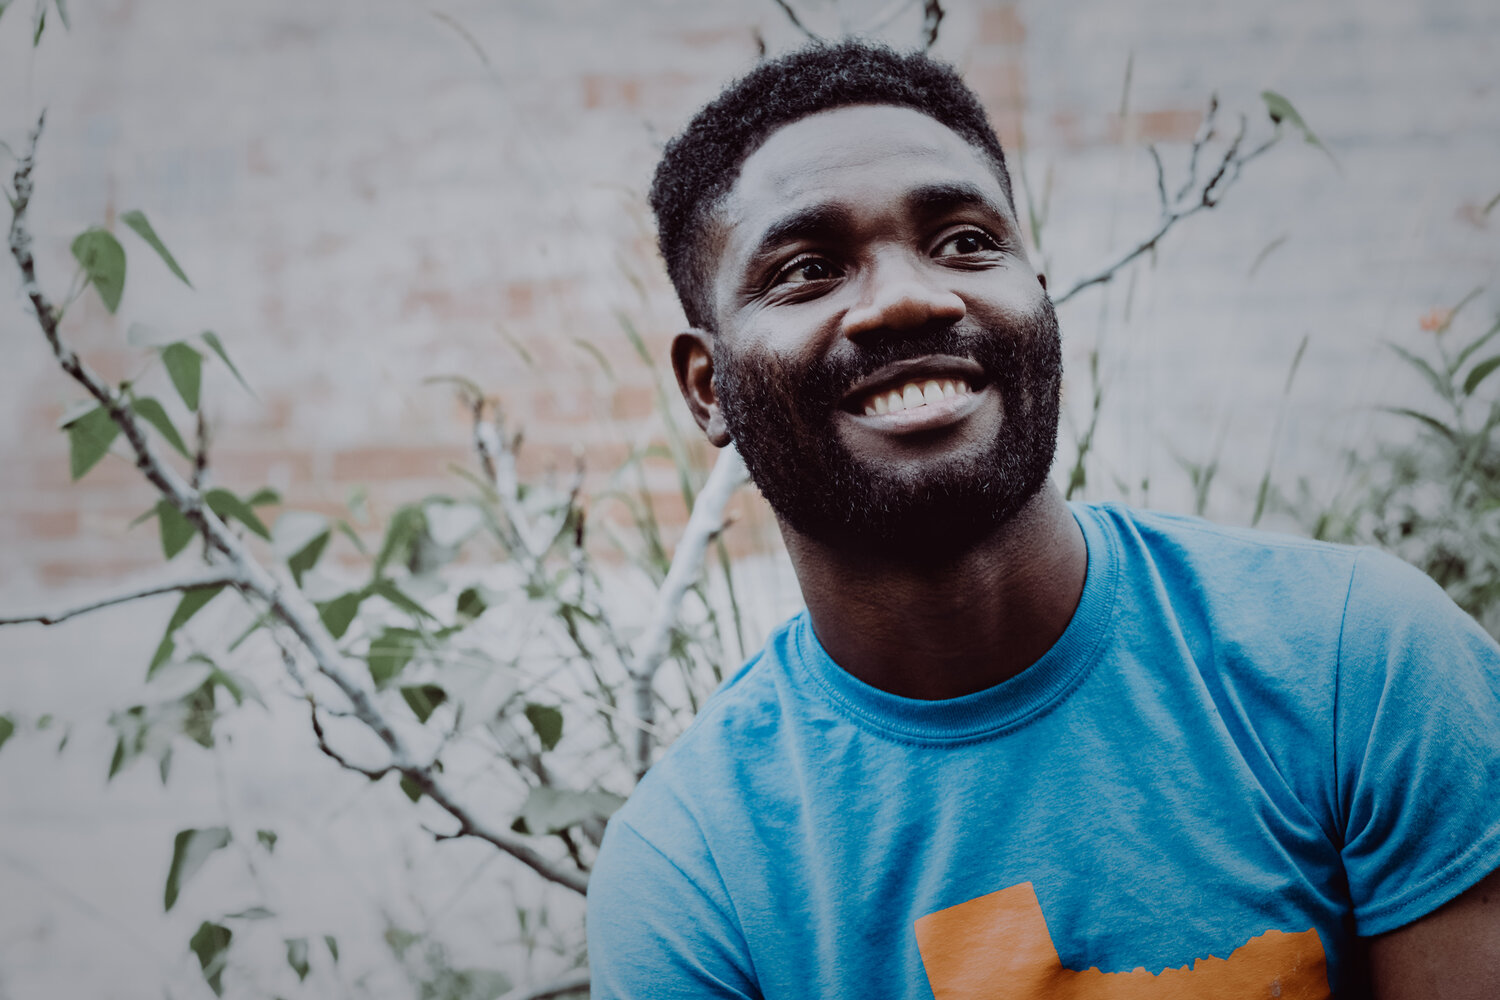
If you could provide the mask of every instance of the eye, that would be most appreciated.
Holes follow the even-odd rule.
[[[968,228],[954,233],[945,238],[933,251],[932,257],[970,256],[1001,251],[1001,243],[983,230]]]
[[[778,273],[773,283],[777,285],[804,285],[829,280],[840,276],[839,270],[824,258],[812,255],[805,255],[795,259]]]

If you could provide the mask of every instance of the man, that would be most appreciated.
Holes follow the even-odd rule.
[[[687,404],[714,445],[736,444],[778,519],[807,604],[716,696],[611,821],[590,888],[590,955],[596,997],[1122,998],[1171,997],[1500,997],[1500,808],[1500,649],[1423,575],[1387,556],[1110,506],[1067,505],[1048,481],[1059,408],[1060,336],[1044,283],[1026,255],[1002,152],[977,101],[952,71],[925,58],[849,43],[808,49],[760,66],[706,107],[664,153],[652,192],[664,256],[692,328],[675,340],[671,357]]]

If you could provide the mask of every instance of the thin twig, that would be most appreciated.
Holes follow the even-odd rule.
[[[31,174],[45,118],[40,118],[14,174],[15,194],[8,244],[22,274],[22,289],[33,304],[37,320],[60,366],[105,408],[134,451],[137,468],[178,511],[202,533],[209,546],[225,558],[221,572],[234,574],[240,592],[263,603],[270,615],[284,624],[307,650],[320,673],[332,681],[349,703],[350,711],[380,739],[390,753],[390,767],[401,771],[430,799],[459,821],[461,828],[517,858],[545,878],[583,893],[588,882],[585,872],[546,857],[519,836],[478,821],[471,807],[427,764],[418,762],[401,736],[376,702],[375,694],[360,667],[346,660],[309,599],[298,588],[285,586],[253,556],[240,538],[205,504],[202,495],[155,452],[138,418],[128,405],[60,339],[57,313],[40,288],[30,247],[33,240],[24,222],[33,188]]]
[[[820,40],[821,36],[813,32],[805,26],[796,12],[786,0],[774,0],[777,6],[783,11],[794,27],[810,40]]]
[[[937,43],[940,25],[945,15],[945,11],[938,0],[924,0],[923,15],[924,50],[929,50]]]
[[[234,571],[225,569],[215,569],[184,578],[139,586],[118,594],[61,610],[17,616],[0,616],[0,626],[27,623],[54,625],[74,617],[112,606],[166,593],[195,590],[211,587],[237,584],[242,581]]]
[[[630,675],[635,687],[637,717],[640,724],[635,755],[637,776],[643,775],[650,765],[654,743],[652,736],[655,718],[654,676],[669,651],[671,637],[685,593],[700,575],[709,543],[726,527],[725,512],[729,500],[747,476],[743,460],[731,445],[722,451],[696,501],[663,583],[658,592],[651,620],[636,647],[637,652],[631,663]]]
[[[1065,292],[1052,298],[1054,306],[1061,305],[1087,288],[1109,282],[1125,267],[1140,256],[1155,249],[1164,237],[1179,223],[1202,211],[1216,207],[1239,178],[1245,166],[1272,148],[1282,138],[1280,130],[1246,154],[1241,152],[1247,129],[1247,121],[1242,114],[1239,128],[1225,150],[1214,172],[1189,202],[1188,195],[1194,188],[1192,183],[1180,190],[1170,207],[1163,201],[1163,214],[1155,230],[1108,266],[1076,283]],[[1196,182],[1197,162],[1201,148],[1214,133],[1211,124],[1218,108],[1216,96],[1210,102],[1204,125],[1194,140],[1189,166],[1190,182]],[[1159,158],[1154,147],[1147,147],[1157,165],[1157,178],[1159,198],[1164,196],[1165,187]]]
[[[527,988],[521,987],[501,995],[497,1000],[549,1000],[570,993],[586,991],[590,986],[590,975],[588,969],[581,969],[564,975],[543,986]]]

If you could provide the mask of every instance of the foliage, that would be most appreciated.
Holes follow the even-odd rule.
[[[1314,537],[1382,546],[1424,570],[1447,590],[1452,599],[1500,638],[1500,432],[1500,350],[1500,315],[1482,323],[1467,309],[1479,295],[1478,289],[1450,309],[1438,311],[1426,325],[1424,343],[1415,349],[1394,342],[1388,345],[1428,399],[1418,407],[1383,407],[1407,433],[1387,439],[1368,452],[1347,455],[1348,483],[1332,504],[1316,505],[1305,482],[1295,498],[1283,501]]]

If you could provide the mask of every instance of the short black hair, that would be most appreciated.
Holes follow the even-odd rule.
[[[683,131],[666,145],[648,196],[658,224],[658,244],[689,323],[706,331],[715,329],[710,286],[713,266],[704,243],[711,212],[733,185],[745,160],[778,128],[822,111],[857,104],[895,105],[914,109],[945,125],[986,155],[993,165],[1007,200],[1015,207],[1002,147],[977,97],[953,68],[919,52],[900,53],[884,45],[858,39],[833,43],[815,43],[775,59],[762,62],[699,111]]]

